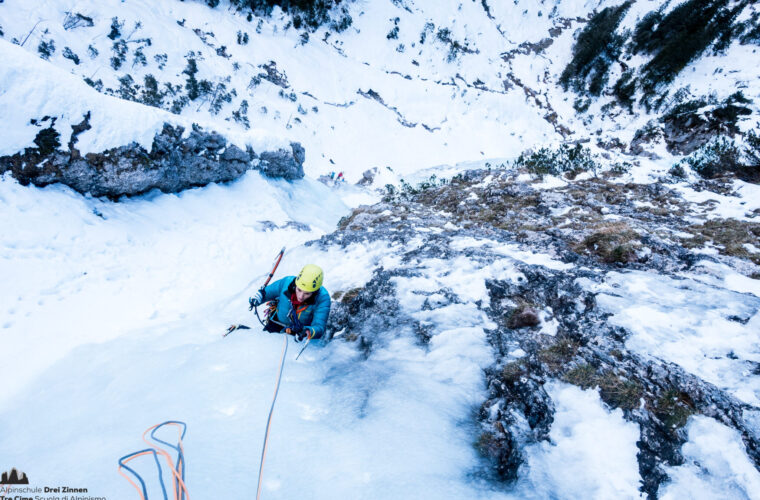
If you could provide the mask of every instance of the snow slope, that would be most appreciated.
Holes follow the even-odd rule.
[[[208,100],[199,99],[183,109],[182,117],[231,135],[246,130],[230,117],[244,99],[248,102],[251,127],[268,130],[270,135],[302,142],[306,149],[306,173],[314,177],[332,171],[344,171],[350,181],[356,181],[366,169],[389,167],[403,177],[420,169],[478,159],[514,157],[529,144],[557,139],[554,131],[518,88],[505,92],[499,68],[504,66],[499,54],[515,43],[504,40],[479,3],[450,0],[417,6],[410,2],[409,13],[400,2],[357,2],[349,7],[355,24],[340,36],[319,29],[304,45],[297,30],[285,28],[290,20],[276,9],[272,19],[249,22],[222,5],[211,10],[202,2],[151,2],[147,0],[66,2],[49,0],[44,3],[9,0],[0,5],[0,22],[6,39],[22,42],[31,31],[23,48],[35,56],[40,43],[53,40],[57,48],[49,62],[81,78],[101,80],[104,87],[119,90],[119,78],[129,75],[139,85],[147,74],[155,76],[160,84],[169,83],[185,88],[188,53],[193,52],[199,68],[198,78],[225,84],[238,92],[219,114],[211,112]],[[117,71],[110,64],[115,42],[107,37],[114,16],[123,24],[121,40],[127,40],[128,57]],[[468,41],[471,50],[448,62],[449,46],[434,35],[440,29],[449,29],[454,39]],[[271,60],[288,81],[285,89],[264,79],[258,84],[251,82]],[[380,19],[403,17],[398,40],[388,40]],[[92,19],[95,25],[64,29],[67,13],[80,13]],[[62,56],[66,46],[79,57],[79,65]],[[418,40],[427,23],[434,26],[423,45]],[[142,47],[147,65],[133,61],[138,47]],[[237,32],[249,34],[247,45],[237,44]],[[223,45],[229,58],[216,54]],[[403,53],[396,50],[400,43],[408,47]],[[368,96],[372,90],[384,104]],[[111,129],[129,125],[111,123]],[[154,57],[165,55],[163,65]],[[52,90],[41,88],[41,97]],[[81,109],[73,119],[80,120]]]
[[[83,154],[98,152],[135,142],[150,150],[154,136],[162,130],[165,123],[185,128],[185,137],[191,132],[194,121],[156,108],[101,94],[73,75],[42,60],[33,57],[16,45],[0,40],[0,58],[4,59],[0,72],[0,106],[4,111],[3,115],[6,133],[0,147],[0,156],[11,155],[28,147],[35,147],[33,142],[41,126],[30,123],[31,119],[40,120],[48,115],[57,119],[53,126],[60,135],[61,144],[68,144],[72,135],[72,126],[82,122],[85,114],[90,113],[90,124],[92,128],[77,135],[76,147]],[[224,128],[218,129],[234,144],[244,150],[248,145],[256,151],[273,150],[290,146],[288,141],[262,130],[241,131],[222,124]]]

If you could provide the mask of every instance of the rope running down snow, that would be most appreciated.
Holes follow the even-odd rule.
[[[288,346],[288,336],[283,334],[284,340],[278,376],[272,403],[268,417],[264,441],[262,449],[257,489],[257,494],[256,499],[260,500],[263,474],[263,469],[265,461],[272,415],[279,389],[285,360]]]

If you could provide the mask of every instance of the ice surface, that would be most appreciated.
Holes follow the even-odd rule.
[[[755,295],[737,292],[715,279],[711,286],[689,278],[677,279],[648,272],[635,271],[624,273],[610,273],[602,286],[587,285],[599,293],[597,300],[600,307],[614,314],[609,321],[633,332],[625,344],[630,349],[679,364],[688,371],[728,391],[741,400],[756,406],[760,403],[760,376],[752,369],[760,360],[760,298]]]
[[[527,474],[535,497],[570,499],[583,497],[596,499],[615,498],[644,498],[638,491],[639,481],[636,441],[639,437],[638,425],[624,420],[621,410],[610,411],[605,408],[596,392],[561,383],[552,383],[547,386],[548,391],[555,402],[557,411],[550,436],[551,441],[528,447],[526,451],[528,456]]]
[[[760,474],[747,456],[741,437],[737,432],[714,420],[703,416],[692,417],[688,427],[688,441],[683,448],[685,464],[668,470],[671,482],[661,488],[661,499],[672,500],[683,498],[704,499],[760,499]]]

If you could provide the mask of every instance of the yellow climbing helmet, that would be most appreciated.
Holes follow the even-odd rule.
[[[315,292],[322,286],[323,278],[323,272],[321,268],[313,264],[309,264],[303,267],[303,268],[297,277],[295,283],[298,288],[306,292]]]

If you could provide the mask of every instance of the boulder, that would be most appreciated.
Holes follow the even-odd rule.
[[[304,177],[303,164],[305,157],[305,151],[300,143],[295,142],[291,144],[291,150],[281,149],[271,152],[264,152],[259,155],[259,163],[258,168],[265,176],[276,178],[282,178],[288,180],[296,180]]]

